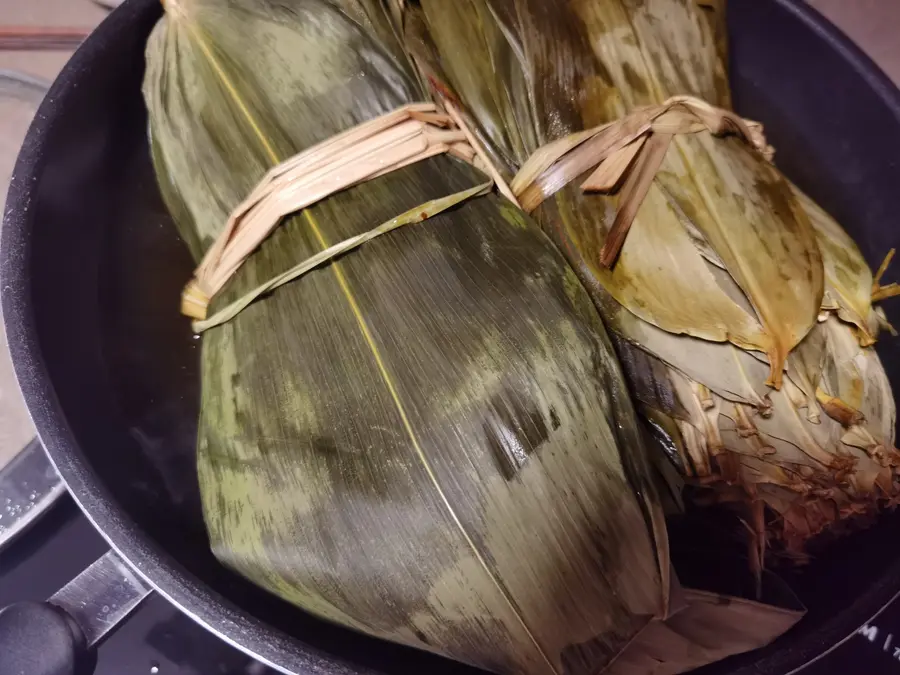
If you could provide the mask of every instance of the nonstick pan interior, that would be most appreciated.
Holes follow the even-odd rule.
[[[199,343],[177,311],[181,287],[192,271],[192,262],[160,200],[148,154],[145,113],[140,93],[144,43],[161,10],[156,0],[128,0],[79,50],[51,91],[28,137],[13,181],[2,238],[3,308],[19,380],[45,445],[79,502],[107,538],[170,599],[232,642],[286,671],[301,672],[470,673],[477,672],[432,656],[378,642],[320,622],[266,594],[220,566],[210,554],[201,517],[194,465]],[[781,167],[849,229],[873,266],[900,240],[894,214],[900,182],[900,97],[866,59],[802,5],[784,0],[729,0],[733,83],[738,111],[764,122]],[[855,630],[900,589],[900,532],[895,518],[887,517],[874,529],[841,541],[789,581],[811,611],[798,628],[769,648],[712,667],[705,672],[784,673],[804,663]],[[900,341],[885,337],[879,349],[893,383],[900,391]]]

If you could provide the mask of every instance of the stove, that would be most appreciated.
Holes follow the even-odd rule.
[[[151,594],[122,624],[106,637],[97,650],[96,675],[274,675],[275,671],[266,668],[230,646],[177,610],[159,595]],[[65,495],[25,531],[0,552],[0,607],[23,601],[42,601],[50,597],[108,551],[108,546],[70,498]],[[0,505],[4,499],[0,494]]]
[[[46,601],[109,551],[108,546],[65,492],[64,486],[48,465],[36,441],[30,440],[34,433],[18,395],[6,353],[5,338],[0,327],[0,608],[22,601]],[[115,630],[106,635],[97,648],[96,675],[268,675],[276,673],[238,651],[196,623],[157,594],[149,594]],[[900,673],[900,601],[895,601],[838,647],[802,670],[803,675],[885,674]],[[0,194],[0,206],[19,142],[47,82],[4,70],[21,65],[6,53],[0,61]],[[92,26],[103,14],[86,1],[54,0],[52,11],[47,3],[15,4],[15,11],[29,12],[40,5],[47,16]],[[67,54],[59,53],[27,60],[45,67],[48,78],[61,66]],[[815,0],[816,5],[842,4],[832,0]],[[11,18],[31,21],[31,15]],[[16,481],[2,480],[15,473]]]
[[[274,671],[254,661],[197,624],[157,594],[152,594],[98,645],[95,675],[276,675]],[[23,601],[42,601],[50,597],[108,551],[108,546],[66,493],[51,507],[0,552],[0,607]],[[843,675],[856,672],[874,675],[900,673],[900,601],[896,601],[840,646],[803,670],[803,675]],[[0,505],[6,499],[0,494]]]

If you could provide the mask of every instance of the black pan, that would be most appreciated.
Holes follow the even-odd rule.
[[[145,39],[161,12],[158,0],[128,0],[84,43],[53,85],[24,144],[10,189],[2,234],[2,306],[17,375],[44,446],[82,508],[111,544],[157,591],[229,642],[287,673],[467,674],[477,672],[439,658],[372,640],[320,622],[252,586],[218,564],[210,553],[201,517],[194,465],[194,444],[198,402],[198,343],[177,311],[180,288],[191,272],[191,260],[159,198],[148,155],[145,112],[140,94]],[[849,228],[873,266],[894,246],[900,246],[900,94],[858,49],[800,0],[729,0],[733,85],[738,112],[764,122],[781,168]],[[887,516],[876,528],[838,543],[791,582],[811,611],[798,627],[768,648],[713,667],[706,672],[783,675],[808,663],[855,631],[900,591],[900,524]],[[900,340],[883,339],[879,348],[894,386],[900,392]],[[896,323],[900,313],[888,306]]]

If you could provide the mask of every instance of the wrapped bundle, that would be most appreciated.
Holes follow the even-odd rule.
[[[652,618],[666,613],[668,560],[665,537],[632,404],[600,316],[576,275],[536,223],[495,194],[466,200],[435,215],[433,206],[448,195],[478,192],[485,175],[456,158],[435,155],[337,193],[290,216],[248,256],[212,300],[213,313],[324,250],[413,211],[431,218],[370,241],[261,297],[203,335],[201,411],[197,450],[202,502],[212,548],[218,559],[267,590],[316,615],[360,631],[500,672],[587,675],[599,672]],[[183,238],[198,261],[210,252],[232,214],[267,171],[292,155],[404,105],[428,98],[391,27],[390,13],[374,0],[166,0],[166,13],[148,41],[145,86],[153,156],[161,190]]]
[[[897,291],[879,286],[852,240],[817,206],[795,190],[772,165],[758,126],[729,113],[721,3],[690,0],[577,0],[569,3],[526,0],[421,1],[421,8],[410,5],[404,27],[421,68],[439,83],[438,93],[460,99],[485,145],[513,179],[513,192],[559,245],[591,293],[611,330],[640,410],[687,481],[699,487],[701,500],[732,504],[749,527],[751,564],[759,576],[767,547],[802,562],[810,539],[823,532],[837,532],[897,499],[899,456],[894,446],[895,406],[883,368],[871,346],[884,319],[871,303]],[[591,163],[575,155],[610,144],[608,123],[640,130]],[[588,194],[570,181],[605,157],[609,158],[582,185],[607,194]],[[551,148],[573,148],[541,163]]]

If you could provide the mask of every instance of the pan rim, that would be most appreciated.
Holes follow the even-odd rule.
[[[54,82],[32,122],[18,157],[8,193],[0,240],[0,303],[17,380],[44,449],[82,511],[109,544],[144,580],[182,612],[241,651],[283,673],[319,673],[333,675],[380,673],[340,655],[317,649],[257,619],[196,578],[144,533],[97,479],[67,423],[44,364],[30,307],[30,233],[36,185],[46,163],[46,141],[77,82],[77,76],[92,69],[103,55],[105,39],[151,11],[161,12],[155,0],[128,0],[108,16],[97,30],[82,44]],[[856,45],[803,0],[772,0],[830,45],[866,83],[900,122],[900,92],[881,69]],[[812,656],[813,644],[807,644],[786,658],[775,654],[733,671],[731,675],[778,672],[794,673],[823,657],[851,638],[858,627],[873,617],[860,617],[858,609],[853,620],[846,612],[823,623],[822,632],[847,636]],[[900,579],[900,560],[890,567],[884,576]],[[876,583],[861,597],[870,599],[879,592]],[[797,657],[805,660],[797,667]]]

